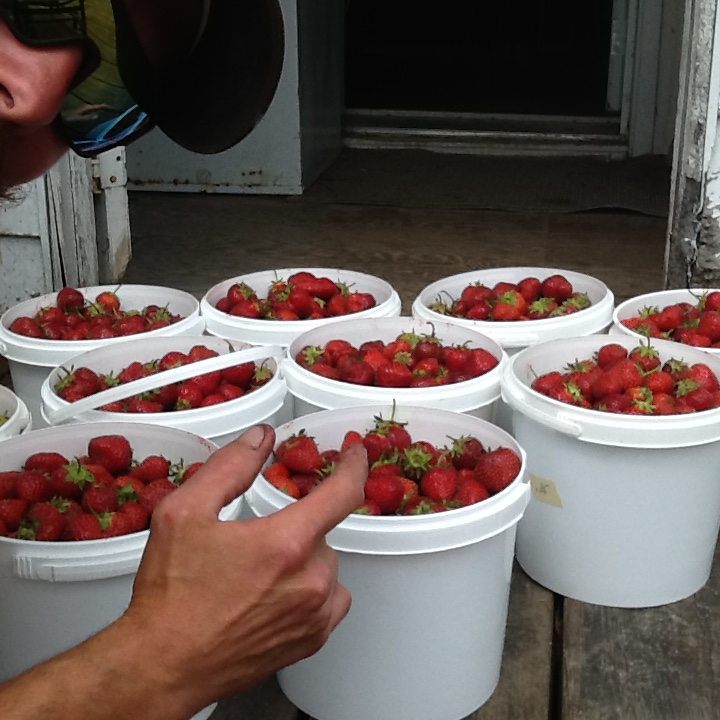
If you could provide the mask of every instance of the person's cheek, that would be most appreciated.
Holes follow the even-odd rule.
[[[42,126],[28,131],[18,132],[13,129],[0,125],[0,132],[3,136],[0,146],[0,186],[10,188],[37,178],[46,172],[68,149],[67,143],[58,135],[52,125]]]

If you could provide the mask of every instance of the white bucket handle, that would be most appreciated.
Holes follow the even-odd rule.
[[[525,415],[543,425],[551,428],[565,435],[577,438],[582,434],[583,427],[575,422],[566,418],[562,413],[552,416],[539,412],[525,402],[524,397],[514,391],[508,377],[509,373],[507,373],[501,387],[501,395],[503,400],[515,410],[520,411]]]
[[[83,398],[65,406],[54,409],[45,408],[47,419],[54,425],[83,412],[96,409],[111,402],[124,399],[152,389],[188,379],[203,374],[258,360],[275,359],[279,367],[284,351],[282,347],[275,345],[250,347],[244,350],[230,352],[149,375],[143,378],[119,385]]]
[[[142,548],[136,548],[106,556],[100,556],[84,558],[54,558],[20,554],[13,557],[12,571],[16,577],[26,580],[53,582],[73,582],[106,579],[131,574],[137,572],[142,554]]]
[[[20,429],[19,434],[32,431],[32,415],[24,402],[19,402],[17,410],[18,416],[18,422]]]

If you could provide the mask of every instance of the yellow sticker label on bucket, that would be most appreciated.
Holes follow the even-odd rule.
[[[559,508],[563,507],[561,498],[553,481],[543,478],[532,473],[529,473],[531,488],[534,497],[539,501]]]

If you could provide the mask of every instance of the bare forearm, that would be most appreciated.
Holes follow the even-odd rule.
[[[39,717],[51,717],[56,720],[135,720],[140,717],[156,720],[185,720],[200,708],[193,707],[187,691],[164,663],[159,660],[156,648],[144,647],[139,632],[128,632],[125,618],[75,648],[35,668],[0,686],[0,717],[4,720],[33,720]]]

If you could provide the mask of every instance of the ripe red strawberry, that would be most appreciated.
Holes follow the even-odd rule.
[[[381,509],[377,502],[374,501],[367,498],[365,498],[363,502],[354,512],[355,514],[366,515],[379,516],[383,514]]]
[[[297,487],[301,497],[303,497],[308,494],[320,483],[321,479],[320,475],[316,473],[309,474],[305,473],[292,473],[289,478],[295,485]]]
[[[15,532],[21,523],[28,505],[26,501],[19,498],[8,498],[6,499],[0,499],[0,521],[4,523],[7,528],[11,532]]]
[[[163,404],[159,402],[151,400],[147,400],[142,398],[129,398],[124,405],[124,411],[130,413],[157,413],[164,412],[165,408]]]
[[[40,338],[44,338],[44,333],[42,327],[34,319],[27,317],[18,317],[10,325],[9,330],[12,332],[29,337]]]
[[[17,497],[16,488],[16,481],[22,471],[0,471],[0,500],[8,498],[13,498]]]
[[[377,386],[382,387],[393,387],[400,388],[409,386],[413,379],[413,374],[408,366],[400,362],[393,361],[378,368],[375,374],[375,381]]]
[[[178,487],[170,480],[163,478],[152,481],[143,488],[139,494],[138,499],[139,504],[143,506],[151,516],[154,511],[161,500]]]
[[[214,371],[209,373],[205,373],[192,378],[190,382],[199,387],[204,396],[215,394],[222,380],[222,375],[221,371]]]
[[[376,301],[373,295],[369,293],[355,292],[350,292],[346,298],[346,310],[348,314],[365,311],[375,306],[376,305]]]
[[[478,377],[483,375],[490,371],[498,365],[500,361],[493,354],[483,348],[471,348],[467,360],[465,367],[465,371],[473,377]]]
[[[359,432],[355,431],[348,431],[345,435],[342,442],[341,447],[341,451],[345,450],[352,445],[360,443],[363,443],[363,436]]]
[[[375,383],[376,379],[376,373],[372,366],[367,363],[360,354],[354,355],[346,354],[338,362],[337,369],[338,377],[341,381],[359,385],[371,385]]]
[[[60,453],[54,452],[38,452],[29,456],[22,467],[26,470],[34,470],[46,474],[50,474],[60,467],[68,464],[68,459]]]
[[[542,282],[540,292],[544,296],[552,298],[559,303],[561,303],[569,298],[573,293],[573,287],[569,280],[560,274],[556,274],[547,278]]]
[[[105,486],[98,486],[87,489],[82,496],[81,506],[86,512],[100,514],[108,512],[114,512],[118,507],[118,498],[117,493],[113,488]]]
[[[476,503],[488,498],[490,494],[487,488],[479,480],[473,479],[467,479],[460,483],[458,489],[453,498],[462,508]]]
[[[82,309],[85,304],[85,299],[81,292],[73,287],[65,286],[58,293],[56,297],[56,304],[58,308],[64,312],[70,312]]]
[[[384,457],[392,454],[392,448],[390,440],[386,434],[374,430],[366,434],[363,439],[363,444],[365,447],[369,464],[371,465]]]
[[[169,476],[171,464],[169,460],[163,456],[159,455],[149,455],[129,471],[130,476],[135,477],[146,483],[159,478],[165,478]]]
[[[18,528],[18,538],[22,539],[40,541],[55,541],[60,539],[65,528],[66,520],[62,513],[52,504],[48,502],[40,502],[30,506],[24,519]]]
[[[176,485],[181,485],[189,480],[194,474],[200,470],[203,465],[203,461],[197,461],[183,467],[182,465],[171,468],[171,472],[173,476]]]
[[[125,535],[135,531],[132,518],[126,513],[116,512],[103,513],[99,517],[101,527],[103,531],[103,537],[117,537]]]
[[[540,296],[542,284],[538,277],[531,277],[533,276],[522,279],[517,285],[518,291],[525,299],[528,304],[535,302]]]
[[[229,383],[233,384],[241,388],[246,389],[250,383],[256,370],[256,365],[252,362],[248,362],[228,368],[221,371],[223,381]]]
[[[115,477],[105,466],[98,463],[83,460],[81,464],[90,473],[90,483],[94,486],[100,486],[115,487]]]
[[[106,314],[113,315],[118,313],[120,309],[121,303],[119,298],[115,292],[107,291],[103,291],[97,295],[95,302],[97,306],[105,312]]]
[[[80,515],[72,518],[68,521],[65,535],[69,541],[83,541],[100,539],[104,537],[99,518],[92,514],[84,513]]]
[[[177,410],[182,410],[193,409],[199,407],[204,399],[204,395],[201,388],[191,380],[187,380],[178,387],[177,401],[175,406]]]
[[[281,442],[274,451],[276,460],[286,465],[292,473],[311,474],[323,469],[324,462],[314,437],[307,436],[303,430]]]
[[[720,312],[714,311],[703,311],[700,316],[697,327],[697,332],[708,337],[713,343],[720,340]]]
[[[127,532],[138,532],[147,529],[149,522],[149,512],[139,502],[133,501],[128,501],[120,505],[117,512],[128,517],[130,524],[130,528]]]
[[[458,479],[456,470],[453,466],[441,467],[437,466],[429,469],[420,480],[420,489],[423,494],[437,502],[445,502],[451,500],[455,494],[458,488]]]
[[[469,436],[463,436],[452,440],[452,446],[449,455],[451,461],[458,470],[465,468],[474,469],[479,459],[485,452],[482,443],[477,438]]]
[[[69,499],[80,499],[83,490],[85,486],[94,482],[94,478],[92,474],[85,466],[80,464],[76,459],[66,465],[56,469],[51,475],[49,479],[49,483],[51,491],[51,495]]]
[[[621,345],[616,343],[610,343],[600,347],[596,353],[595,359],[598,365],[603,369],[607,369],[618,362],[627,358],[628,356],[628,350]]]
[[[290,472],[286,466],[280,462],[276,462],[271,464],[262,471],[263,476],[274,485],[277,481],[286,480],[290,477]]]
[[[521,459],[514,451],[508,448],[500,447],[494,450],[486,452],[480,459],[475,469],[475,478],[481,482],[488,489],[491,494],[496,494],[509,485],[519,474],[521,467]]]
[[[260,301],[256,298],[249,298],[240,301],[232,305],[229,311],[229,314],[237,317],[242,317],[250,319],[258,319],[262,317],[263,309]]]
[[[720,383],[717,376],[707,364],[703,363],[695,363],[688,368],[685,378],[694,380],[710,391],[714,392],[720,389]]]
[[[135,314],[131,314],[118,319],[115,324],[115,328],[121,336],[125,336],[132,335],[144,332],[146,328],[145,320],[139,315]]]
[[[685,314],[682,307],[676,304],[665,307],[657,315],[655,319],[658,328],[665,333],[674,331],[681,325],[684,320]]]
[[[373,501],[379,505],[383,514],[390,514],[394,513],[399,509],[405,494],[405,488],[399,476],[386,473],[380,474],[370,472],[365,484],[365,495],[366,499]]]
[[[121,473],[128,469],[132,461],[133,452],[130,443],[124,436],[117,434],[99,436],[91,439],[88,444],[88,454],[92,462],[102,465],[111,473]]]
[[[644,344],[638,346],[630,351],[628,356],[635,364],[639,366],[642,371],[647,372],[654,370],[661,365],[659,354],[655,348],[648,344]]]
[[[25,501],[29,504],[43,502],[49,500],[52,496],[51,487],[47,478],[43,473],[35,471],[22,471],[16,480],[15,489],[17,497]]]
[[[340,375],[337,369],[324,362],[317,362],[307,367],[309,371],[322,377],[325,377],[329,379],[340,380]]]
[[[658,370],[650,373],[645,377],[645,385],[653,394],[660,393],[668,394],[672,392],[674,387],[675,383],[671,375],[659,369]]]

